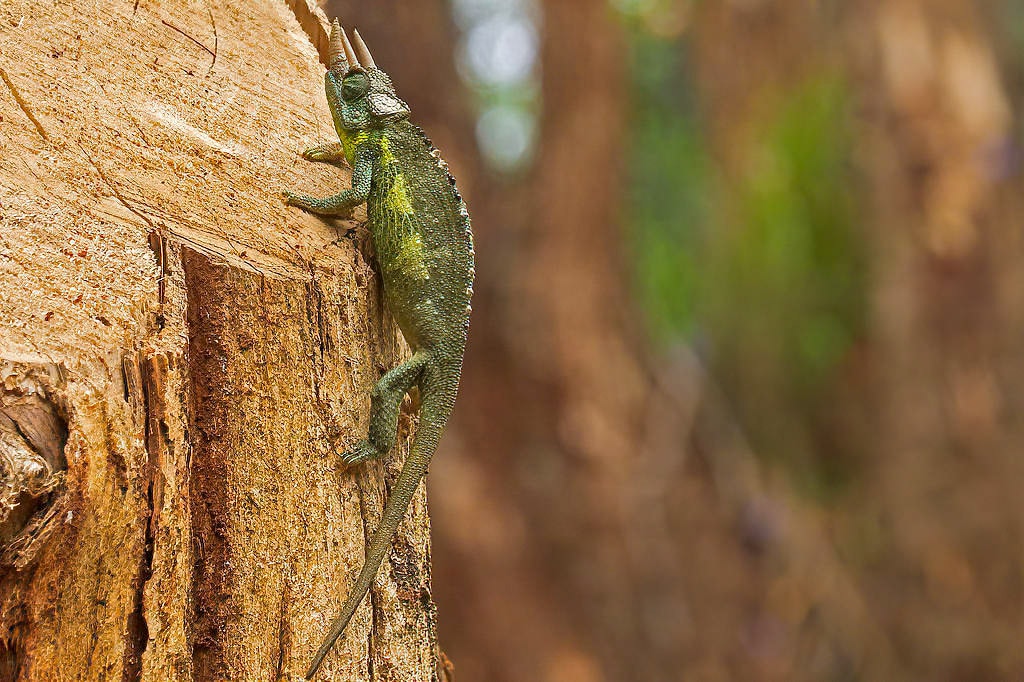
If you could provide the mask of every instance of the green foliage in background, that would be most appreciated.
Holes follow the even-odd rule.
[[[997,44],[1000,60],[1011,96],[1017,100],[1015,110],[1019,112],[1024,111],[1021,101],[1022,93],[1024,93],[1024,3],[1019,0],[1005,0],[998,8],[994,23],[1001,39]],[[1019,116],[1016,127],[1016,140],[1024,140],[1024,116]],[[1011,153],[1015,153],[1019,164],[1019,141]]]
[[[847,129],[845,91],[840,83],[827,77],[804,82],[796,91],[783,94],[745,142],[744,169],[715,191],[721,202],[702,245],[700,305],[718,347],[739,353],[756,351],[756,337],[773,336],[773,359],[787,372],[796,390],[814,392],[845,354],[862,324],[863,259],[853,217],[853,178]]]
[[[712,370],[733,402],[758,451],[782,461],[811,492],[827,493],[840,478],[833,453],[820,451],[823,408],[864,322],[864,259],[854,211],[855,176],[852,171],[847,92],[842,82],[827,73],[804,81],[789,92],[766,92],[750,125],[727,142],[735,168],[718,169],[709,151],[688,67],[685,41],[660,38],[633,27],[634,74],[630,190],[627,223],[632,235],[634,283],[655,342],[663,345],[685,339],[705,351]]]
[[[685,63],[685,52],[674,42],[656,39],[635,31],[632,105],[630,128],[632,138],[626,148],[631,150],[628,201],[625,219],[630,230],[635,285],[653,335],[659,342],[666,343],[681,335],[690,337],[696,330],[696,306],[698,299],[698,260],[702,227],[708,223],[710,172],[697,117],[694,88],[688,81],[689,70]]]

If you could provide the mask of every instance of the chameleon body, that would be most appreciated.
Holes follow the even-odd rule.
[[[352,187],[325,199],[285,191],[286,203],[322,215],[345,215],[364,201],[384,289],[386,304],[412,349],[413,357],[383,375],[372,392],[369,434],[341,457],[349,465],[386,455],[395,444],[400,403],[414,385],[420,390],[420,418],[414,441],[368,549],[362,569],[305,677],[311,680],[368,591],[433,454],[451,412],[457,393],[468,329],[474,274],[474,250],[469,215],[446,165],[424,134],[408,120],[409,108],[397,97],[388,75],[376,67],[358,33],[354,33],[355,51],[336,19],[332,27],[329,67],[325,77],[325,92],[340,142],[306,150],[307,160],[337,163],[344,159],[352,168]]]

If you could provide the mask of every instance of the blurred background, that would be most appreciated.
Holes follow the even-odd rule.
[[[359,30],[452,167],[470,206],[477,237],[478,283],[462,395],[431,474],[434,580],[442,643],[461,682],[1024,680],[1024,182],[1021,175],[1024,84],[1024,3],[1015,0],[332,0],[326,10]]]

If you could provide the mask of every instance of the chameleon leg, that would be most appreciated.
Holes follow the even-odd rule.
[[[321,215],[349,215],[352,209],[367,200],[372,186],[373,160],[367,151],[357,152],[352,174],[352,187],[332,196],[324,198],[313,197],[284,190],[283,195],[287,204]]]
[[[349,215],[358,201],[354,202],[348,189],[339,194],[324,198],[315,197],[293,193],[287,191],[283,193],[289,205],[295,206],[320,215]]]
[[[339,163],[346,163],[343,145],[337,142],[332,142],[309,148],[303,153],[303,157],[307,160],[316,162]]]
[[[411,359],[387,372],[377,383],[371,395],[371,412],[368,438],[360,441],[350,450],[342,455],[342,461],[350,465],[385,455],[394,445],[397,438],[397,425],[401,402],[410,389],[418,380],[429,357],[427,353],[421,351],[416,353]]]
[[[421,420],[412,446],[398,478],[393,485],[391,495],[368,547],[364,564],[328,634],[313,660],[306,674],[306,680],[312,680],[322,662],[344,630],[368,591],[385,557],[391,548],[391,540],[404,517],[412,499],[426,471],[452,409],[456,396],[461,365],[461,350],[456,359],[445,362],[434,357],[432,362],[424,361],[419,372],[422,395]]]

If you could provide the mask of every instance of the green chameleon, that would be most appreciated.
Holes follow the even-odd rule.
[[[386,303],[413,351],[412,358],[386,373],[372,390],[369,435],[341,457],[349,466],[387,454],[396,442],[400,403],[414,385],[420,392],[420,420],[413,445],[370,544],[360,574],[305,676],[311,680],[369,589],[440,439],[456,399],[467,336],[475,272],[473,240],[468,212],[445,163],[422,131],[409,121],[409,107],[397,96],[389,76],[377,67],[358,32],[354,32],[355,51],[337,20],[333,21],[325,86],[328,103],[340,142],[308,149],[303,155],[307,160],[338,163],[345,159],[352,168],[352,188],[323,199],[285,191],[286,203],[320,215],[346,215],[356,206],[366,201],[369,225],[383,282]]]

